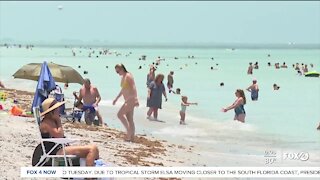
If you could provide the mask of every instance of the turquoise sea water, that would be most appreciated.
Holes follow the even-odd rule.
[[[164,103],[163,108],[159,113],[159,118],[167,123],[157,124],[150,123],[147,127],[140,127],[138,122],[147,120],[137,120],[137,131],[141,132],[147,129],[151,134],[167,137],[176,137],[190,142],[194,142],[207,147],[217,148],[217,142],[221,147],[226,144],[233,146],[239,145],[257,146],[267,142],[270,146],[292,148],[305,148],[306,150],[319,151],[320,147],[320,132],[315,129],[320,122],[320,78],[309,78],[297,75],[292,66],[295,62],[308,64],[309,71],[313,70],[320,71],[320,49],[238,49],[234,50],[226,49],[192,49],[138,48],[134,49],[124,48],[111,49],[111,51],[123,54],[116,57],[115,53],[97,58],[99,49],[95,47],[95,52],[90,59],[88,55],[89,49],[79,48],[74,49],[77,55],[73,57],[70,48],[54,48],[36,47],[31,50],[15,48],[0,48],[0,77],[8,87],[23,89],[34,91],[36,83],[32,81],[27,81],[12,79],[11,75],[23,65],[32,62],[52,61],[59,64],[69,65],[76,69],[85,77],[89,77],[93,84],[97,86],[102,96],[102,110],[106,109],[103,114],[107,117],[116,116],[108,114],[108,109],[112,108],[111,103],[120,88],[120,78],[114,71],[115,64],[122,62],[134,76],[140,100],[140,107],[136,111],[136,116],[145,118],[146,111],[145,102],[147,91],[145,83],[149,65],[159,56],[164,59],[155,73],[163,73],[166,77],[170,70],[174,70],[174,88],[181,88],[182,94],[188,96],[190,102],[198,102],[199,106],[188,106],[187,111],[187,126],[182,127],[178,124],[179,120],[180,100],[179,96],[171,94],[168,95],[169,102]],[[234,93],[237,88],[246,89],[251,83],[253,78],[257,78],[260,89],[258,102],[251,102],[250,93],[246,91],[247,103],[245,107],[247,114],[245,125],[233,121],[234,112],[223,113],[220,109],[233,103],[235,99]],[[254,71],[252,75],[247,75],[248,62],[259,62],[260,68]],[[288,65],[288,69],[275,69],[274,66],[268,67],[267,62],[282,64],[284,61]],[[69,89],[65,92],[67,96],[71,96],[72,91],[80,89],[80,85],[70,84]],[[272,86],[275,82],[281,87],[279,91],[273,91]],[[147,61],[138,60],[141,55],[147,55]],[[82,74],[84,70],[89,71],[87,75]],[[224,82],[224,87],[219,86],[220,82]],[[314,63],[314,68],[310,68],[310,63]],[[195,59],[188,59],[193,55]],[[124,56],[132,52],[128,57]],[[137,69],[141,65],[142,69]],[[209,69],[214,66],[214,70]]]

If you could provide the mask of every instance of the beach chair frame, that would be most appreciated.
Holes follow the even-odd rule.
[[[60,116],[62,117],[69,121],[70,121],[70,118],[73,123],[77,120],[79,122],[81,122],[81,118],[82,118],[84,112],[83,110],[76,107],[77,98],[75,97],[74,96],[74,100],[71,114],[67,114]],[[80,116],[80,117],[77,116],[81,115]]]
[[[55,166],[55,158],[63,158],[65,166],[68,166],[68,162],[72,167],[72,158],[76,158],[78,156],[74,155],[67,155],[65,152],[65,148],[67,144],[72,143],[77,141],[79,140],[64,138],[42,138],[40,128],[41,117],[40,116],[40,108],[38,107],[34,107],[33,110],[34,116],[37,126],[39,130],[40,143],[42,148],[42,154],[39,161],[35,166],[42,166],[51,159],[52,161],[52,166]],[[50,154],[58,145],[62,145],[63,153],[63,155],[50,155]],[[44,142],[51,142],[56,143],[54,147],[46,153],[46,148],[45,150]]]

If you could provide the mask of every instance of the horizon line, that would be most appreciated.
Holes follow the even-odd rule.
[[[299,43],[301,44],[293,43],[188,43],[190,44],[182,43],[169,43],[171,42],[165,43],[96,43],[92,42],[70,43],[66,43],[58,42],[54,43],[34,42],[27,43],[23,42],[6,42],[0,40],[0,46],[11,45],[32,45],[40,47],[103,47],[108,46],[106,47],[125,48],[213,48],[222,49],[220,48],[229,49],[233,49],[237,48],[240,49],[247,48],[252,49],[271,48],[300,49],[320,49],[320,43]]]

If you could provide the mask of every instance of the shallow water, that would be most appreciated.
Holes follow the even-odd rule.
[[[71,66],[78,70],[84,77],[89,77],[94,85],[98,87],[103,99],[100,104],[104,116],[108,119],[116,116],[108,114],[108,109],[118,109],[110,104],[120,89],[120,77],[114,72],[114,65],[121,62],[133,73],[137,87],[140,100],[140,107],[136,111],[135,117],[144,118],[137,120],[138,133],[146,131],[155,135],[171,139],[181,139],[190,143],[195,143],[208,149],[224,149],[226,145],[231,149],[239,147],[250,147],[262,149],[267,147],[301,149],[313,151],[320,151],[320,132],[315,130],[320,121],[320,78],[308,78],[297,75],[291,65],[297,62],[308,64],[309,70],[320,71],[320,50],[293,49],[289,50],[281,49],[264,50],[260,49],[238,49],[234,50],[224,49],[156,49],[152,48],[128,49],[116,49],[112,50],[122,53],[122,56],[109,55],[96,58],[98,49],[91,58],[87,58],[89,49],[75,49],[77,56],[73,57],[70,48],[48,48],[36,47],[32,50],[1,47],[0,56],[0,77],[8,87],[23,89],[33,91],[37,82],[14,79],[10,76],[23,65],[28,63],[48,61]],[[174,73],[174,88],[182,88],[182,94],[188,96],[190,102],[199,102],[198,106],[187,106],[187,126],[179,126],[180,96],[168,94],[169,101],[163,103],[163,108],[159,113],[159,118],[166,123],[147,122],[147,126],[139,126],[139,121],[144,121],[146,111],[145,102],[147,91],[145,83],[149,65],[159,56],[167,60],[162,61],[156,72],[167,75],[172,69]],[[223,113],[220,109],[233,103],[235,99],[234,93],[237,88],[244,89],[250,85],[253,78],[257,79],[260,90],[258,102],[251,102],[250,93],[246,91],[247,103],[245,107],[247,115],[245,124],[233,121],[234,112]],[[259,62],[260,68],[251,75],[246,74],[248,62]],[[288,69],[277,69],[267,66],[268,62],[281,64],[285,61],[288,66]],[[72,91],[80,89],[80,85],[71,84],[64,93],[71,98]],[[281,87],[279,91],[273,91],[272,86],[275,82]],[[138,60],[141,55],[147,55],[147,61]],[[189,55],[194,55],[195,59],[188,59]],[[82,74],[84,70],[89,71],[87,75]],[[118,123],[112,123],[117,127],[122,127]],[[220,82],[224,82],[224,87],[219,86]],[[310,68],[310,63],[314,63],[314,68]],[[141,64],[142,70],[137,69]],[[124,56],[132,52],[129,56]],[[211,66],[215,70],[210,70]],[[216,148],[218,143],[220,148]],[[174,57],[178,57],[177,61]]]

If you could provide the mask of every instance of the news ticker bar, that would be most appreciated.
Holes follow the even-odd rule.
[[[58,177],[63,178],[74,177],[72,178],[83,177],[99,178],[106,177],[320,177],[320,167],[21,167],[21,177]]]

